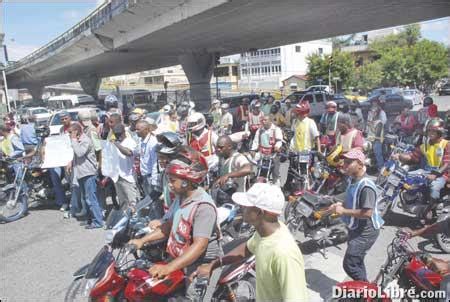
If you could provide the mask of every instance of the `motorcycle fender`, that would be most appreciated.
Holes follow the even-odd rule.
[[[107,269],[103,277],[97,281],[97,282],[90,292],[90,297],[95,298],[100,298],[108,295],[115,296],[125,288],[126,282],[125,278],[118,274],[115,267],[115,262],[112,262]]]
[[[367,290],[374,291],[378,292],[379,289],[377,285],[373,283],[371,283],[364,281],[357,281],[351,280],[353,281],[349,281],[338,283],[336,284],[336,288],[340,288],[341,290],[342,291],[338,291],[344,295],[347,291],[347,293],[355,293],[360,292],[362,295],[363,291],[367,292]],[[380,301],[387,302],[391,302],[392,300],[388,297],[386,293],[383,292],[381,299],[383,299]],[[371,301],[372,299],[369,297],[363,297],[365,302],[366,301]],[[380,300],[373,299],[373,302],[374,301],[378,301]]]
[[[74,272],[73,276],[75,280],[82,278],[87,274],[90,264],[87,264],[83,266],[75,272]]]

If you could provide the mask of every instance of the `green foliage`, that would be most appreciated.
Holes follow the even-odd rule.
[[[383,79],[383,76],[381,64],[377,61],[369,63],[362,66],[357,69],[353,81],[353,86],[357,87],[365,92],[367,92],[379,86]]]
[[[341,81],[338,81],[338,88],[346,87],[350,85],[353,79],[353,76],[355,72],[354,62],[353,58],[351,54],[339,51],[334,51],[332,55],[333,59],[333,63],[330,66],[329,62],[329,56],[325,56],[317,54],[313,54],[307,57],[307,62],[309,67],[307,76],[310,79],[309,84],[317,84],[317,78],[323,78],[323,84],[327,84],[329,75],[329,67],[331,67],[331,82],[334,83],[333,78],[335,77],[339,77]]]

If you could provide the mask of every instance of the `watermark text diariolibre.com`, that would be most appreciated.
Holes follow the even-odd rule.
[[[340,298],[349,299],[354,298],[361,299],[361,298],[365,299],[369,298],[373,299],[378,298],[403,299],[405,298],[412,299],[441,299],[445,298],[445,291],[420,291],[413,288],[406,289],[398,287],[392,287],[384,289],[378,287],[374,288],[372,287],[364,286],[360,288],[349,288],[345,286],[332,286],[332,298]]]

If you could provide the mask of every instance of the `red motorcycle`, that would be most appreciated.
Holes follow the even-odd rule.
[[[399,230],[388,248],[387,255],[387,259],[381,268],[376,278],[372,283],[361,281],[350,281],[338,283],[334,291],[336,295],[332,298],[327,299],[327,301],[391,301],[399,299],[405,300],[417,299],[422,300],[426,298],[430,301],[438,300],[443,297],[431,297],[427,294],[431,291],[436,293],[440,288],[440,284],[444,277],[430,269],[428,264],[430,260],[429,254],[422,252],[414,251],[408,243],[409,235]],[[355,299],[346,299],[345,296],[350,296]]]
[[[114,257],[110,247],[106,246],[102,249],[88,268],[86,273],[77,286],[77,293],[76,298],[84,297],[90,301],[154,301],[160,301],[171,296],[183,295],[186,276],[182,270],[178,270],[161,279],[152,278],[148,271],[153,264],[166,264],[165,261],[152,262],[153,257],[145,249],[138,255],[134,245],[127,245],[123,255]],[[254,275],[255,261],[254,257],[245,260],[237,265],[224,267],[216,286],[213,290],[213,298],[219,300],[240,297],[251,300],[256,298]],[[246,239],[238,239],[224,246],[224,251],[230,250]],[[74,301],[74,295],[70,294],[65,297],[72,297],[68,301]],[[135,259],[129,259],[132,254]],[[70,293],[75,292],[73,288]]]

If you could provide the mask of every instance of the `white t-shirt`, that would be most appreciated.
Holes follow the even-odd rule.
[[[118,150],[119,164],[119,176],[124,179],[128,181],[128,182],[135,183],[134,177],[133,176],[133,172],[134,156],[126,156],[119,151],[121,150]],[[127,136],[121,143],[122,146],[134,152],[137,146],[137,144],[132,138]]]

